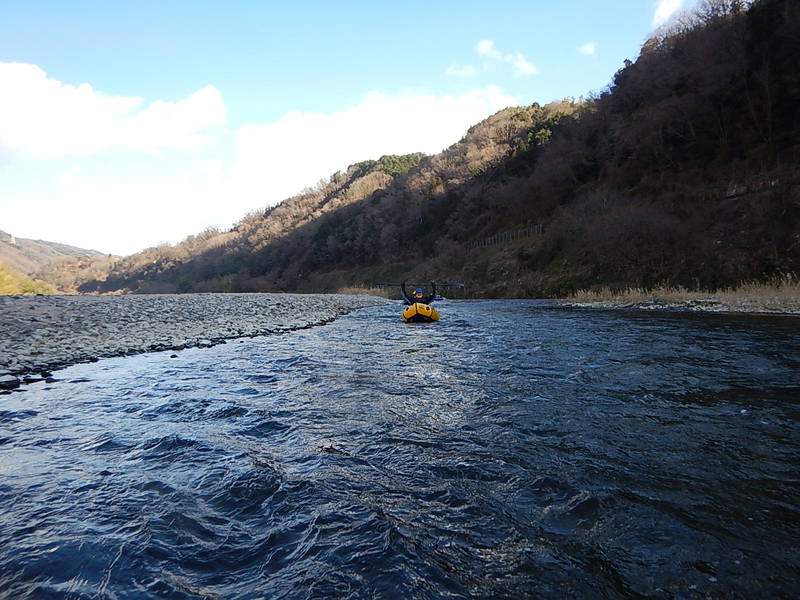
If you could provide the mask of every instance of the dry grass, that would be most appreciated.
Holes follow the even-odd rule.
[[[381,287],[362,287],[353,286],[341,288],[335,293],[350,295],[368,295],[377,296],[390,299],[394,297],[389,289]]]
[[[572,302],[586,302],[591,303],[595,302],[622,303],[637,303],[659,301],[667,303],[672,302],[681,302],[698,296],[698,292],[692,292],[682,287],[660,287],[648,290],[643,288],[629,288],[621,290],[615,290],[606,287],[588,290],[581,289],[565,299]]]
[[[651,289],[633,288],[622,290],[614,290],[607,288],[588,290],[580,290],[564,300],[569,302],[597,304],[611,306],[647,304],[653,306],[668,306],[683,305],[700,310],[704,309],[740,312],[800,312],[800,278],[792,273],[771,279],[767,282],[748,282],[734,288],[728,288],[714,292],[690,290],[686,288],[665,286]]]

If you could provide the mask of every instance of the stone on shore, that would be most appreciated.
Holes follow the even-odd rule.
[[[21,382],[19,379],[10,375],[2,375],[0,378],[0,389],[13,389],[19,386]]]

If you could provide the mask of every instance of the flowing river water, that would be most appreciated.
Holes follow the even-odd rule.
[[[104,360],[57,371],[55,381],[35,383],[0,397],[0,598],[62,599],[438,598],[796,598],[800,593],[800,334],[798,318],[571,310],[536,301],[465,301],[441,303],[442,322],[429,325],[403,325],[396,305],[359,310],[326,326],[197,349]]]

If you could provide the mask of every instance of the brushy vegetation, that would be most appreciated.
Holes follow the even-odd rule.
[[[51,285],[42,281],[33,279],[6,266],[0,263],[0,295],[19,294],[55,294],[57,290]]]
[[[588,99],[505,109],[470,128],[463,139],[436,156],[387,157],[354,165],[279,205],[247,215],[230,231],[210,230],[174,246],[152,248],[117,262],[106,277],[83,285],[82,291],[130,290],[144,292],[220,291],[330,291],[370,280],[363,275],[382,268],[388,278],[463,280],[474,294],[497,296],[560,296],[598,286],[651,289],[662,282],[666,287],[720,289],[786,272],[800,272],[800,28],[800,2],[793,0],[701,0],[695,12],[652,34],[635,61],[627,61],[604,92]]]
[[[367,174],[372,171],[381,171],[393,177],[397,177],[407,172],[427,156],[423,153],[413,153],[405,155],[386,155],[382,156],[377,160],[368,160],[357,163],[351,166],[348,170],[355,168],[358,176],[362,176]]]
[[[689,304],[711,308],[718,307],[734,311],[761,312],[800,312],[800,277],[793,274],[785,274],[780,276],[776,276],[765,282],[752,281],[736,286],[713,291],[693,290],[682,287],[658,286],[651,289],[637,288],[613,289],[606,287],[588,290],[579,290],[566,298],[566,302],[584,303],[606,306],[622,306],[652,304],[668,306]]]
[[[389,299],[389,298],[393,298],[398,294],[394,294],[385,288],[379,287],[353,286],[349,286],[337,290],[336,293],[350,295],[369,295],[381,297]]]
[[[67,256],[54,259],[41,266],[33,273],[32,277],[46,282],[54,287],[59,293],[73,294],[78,292],[78,287],[86,281],[90,280],[103,281],[119,258],[118,256]]]

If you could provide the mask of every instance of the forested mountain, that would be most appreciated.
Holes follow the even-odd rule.
[[[475,294],[536,296],[555,295],[595,285],[646,286],[662,283],[711,288],[800,269],[800,15],[800,3],[795,0],[757,0],[749,6],[742,0],[704,0],[693,14],[652,35],[635,62],[627,61],[605,90],[591,99],[505,109],[471,128],[462,140],[436,156],[387,157],[353,165],[322,184],[265,211],[248,214],[231,231],[208,230],[177,245],[153,248],[116,262],[105,281],[87,282],[82,291],[330,291],[342,286],[403,277],[465,280]]]

